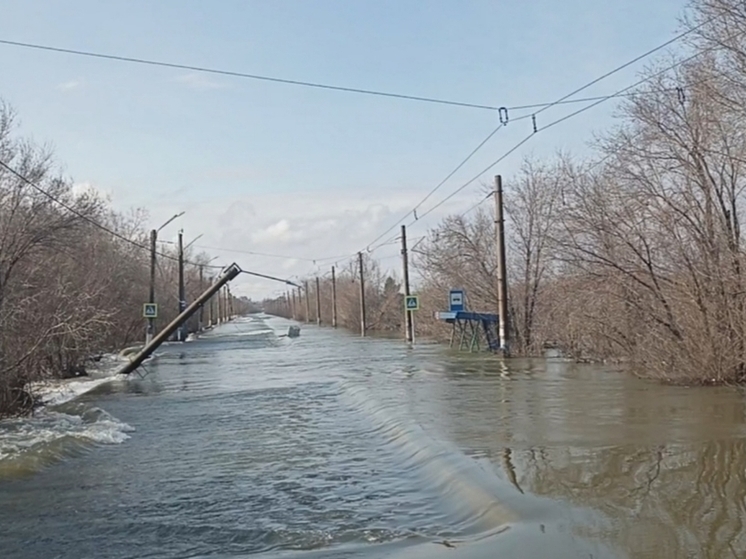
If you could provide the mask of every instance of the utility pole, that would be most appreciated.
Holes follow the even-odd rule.
[[[179,302],[179,314],[183,313],[186,308],[185,286],[184,269],[183,235],[183,231],[180,230],[178,234],[178,278],[179,284],[178,288]],[[181,324],[177,330],[177,341],[184,342],[186,338],[185,331],[185,325]]]
[[[214,296],[209,298],[207,302],[208,310],[208,324],[211,328],[213,326],[214,318],[213,308]],[[214,278],[210,278],[210,285],[212,285],[214,281]]]
[[[199,314],[198,327],[198,331],[202,332],[204,325],[204,306],[201,306]],[[204,266],[200,264],[199,269],[199,279],[200,291],[204,290]]]
[[[337,329],[337,304],[336,281],[335,268],[333,265],[331,269],[332,287],[332,327]]]
[[[500,348],[504,356],[509,355],[509,336],[508,313],[507,279],[506,272],[506,257],[504,225],[502,185],[502,180],[500,175],[495,176],[496,232],[497,264],[497,282],[499,330],[499,338]]]
[[[290,289],[291,305],[291,314],[290,318],[293,320],[297,319],[296,318],[296,303],[295,290]]]
[[[402,256],[403,272],[405,295],[405,302],[410,293],[409,273],[407,244],[406,231],[406,225],[401,225],[401,239],[402,245],[401,252]],[[407,309],[405,304],[405,338],[407,342],[413,342],[413,333],[412,310]]]
[[[319,278],[317,275],[315,279],[316,287],[316,317],[317,325],[320,326],[322,322],[321,315],[321,311],[320,288],[320,283]]]
[[[230,292],[230,287],[226,284],[226,307],[228,315],[228,321],[230,321],[234,318],[233,300],[232,296]]]
[[[360,285],[360,295],[361,333],[361,337],[365,337],[367,328],[366,319],[365,290],[364,278],[363,259],[363,255],[360,251],[358,254],[359,265]]]
[[[177,330],[180,324],[189,319],[199,308],[203,304],[223,285],[232,280],[240,274],[241,270],[236,264],[232,264],[221,277],[219,277],[215,285],[211,286],[207,291],[203,293],[186,309],[169,324],[148,344],[138,353],[127,362],[118,372],[118,374],[129,374],[133,372],[163,343]]]
[[[150,235],[150,274],[149,297],[149,303],[154,304],[155,302],[155,287],[156,265],[156,254],[157,230],[153,229]],[[148,318],[148,322],[146,330],[146,345],[150,343],[155,333],[155,318]]]
[[[300,314],[303,302],[303,292],[301,291],[300,284],[298,287],[298,322],[300,322]]]
[[[310,323],[311,319],[310,318],[310,294],[309,290],[308,281],[304,281],[305,291],[305,298],[306,316],[305,318],[307,323]]]

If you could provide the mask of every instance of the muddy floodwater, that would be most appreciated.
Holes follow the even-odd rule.
[[[396,339],[360,339],[346,332],[304,325],[300,338],[281,337],[290,321],[259,315],[222,326],[193,343],[164,346],[145,377],[98,382],[84,395],[44,409],[35,418],[0,422],[0,556],[5,559],[322,557],[609,558],[746,558],[746,407],[743,393],[733,389],[664,387],[608,368],[567,363],[558,359],[501,361],[493,357],[453,353],[441,346],[424,344],[412,349]]]

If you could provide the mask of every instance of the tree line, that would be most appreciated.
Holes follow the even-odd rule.
[[[34,406],[33,396],[26,391],[30,382],[81,374],[90,360],[105,352],[118,350],[144,339],[143,303],[148,299],[150,275],[150,256],[148,246],[147,214],[143,209],[121,214],[114,211],[108,201],[92,190],[81,192],[73,188],[73,183],[59,172],[51,152],[18,135],[15,112],[6,104],[0,102],[0,159],[19,175],[0,166],[0,417],[27,412]],[[159,306],[158,329],[178,315],[177,256],[172,248],[161,245],[157,262],[156,293]],[[187,254],[191,264],[185,269],[187,300],[193,300],[206,288],[210,273],[200,274],[199,265],[209,261],[207,254]],[[244,311],[248,301],[233,297],[228,305],[236,313]],[[199,316],[189,322],[189,331],[197,331]],[[205,311],[217,319],[215,302]]]
[[[581,360],[612,360],[626,363],[635,373],[672,382],[716,384],[746,382],[746,265],[742,236],[746,158],[746,11],[737,0],[696,0],[682,23],[690,29],[686,53],[663,57],[644,71],[645,82],[619,104],[616,124],[595,141],[595,156],[586,160],[564,152],[548,160],[526,159],[517,174],[506,181],[505,197],[508,243],[509,313],[513,355],[540,355],[548,345],[559,347],[567,356]],[[465,288],[471,309],[495,313],[497,302],[494,209],[482,205],[469,215],[448,217],[430,231],[413,256],[422,308],[417,316],[419,335],[444,338],[445,328],[432,318],[434,310],[444,310],[448,288]],[[379,312],[390,301],[397,301],[380,328],[402,329],[402,299],[373,282],[370,304]],[[345,325],[356,326],[354,272],[345,277]]]

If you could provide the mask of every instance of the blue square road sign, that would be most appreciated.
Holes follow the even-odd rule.
[[[449,312],[460,312],[465,310],[465,299],[464,290],[454,290],[456,289],[450,291],[449,296]]]

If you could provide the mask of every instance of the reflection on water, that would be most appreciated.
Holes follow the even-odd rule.
[[[746,502],[746,435],[744,397],[739,391],[722,388],[692,389],[662,386],[596,367],[540,360],[509,362],[509,372],[491,360],[473,360],[467,374],[458,360],[450,360],[439,368],[443,380],[427,387],[415,386],[412,391],[428,403],[426,414],[431,428],[458,442],[462,449],[476,460],[489,463],[496,473],[520,490],[591,509],[610,519],[603,527],[579,526],[579,534],[605,541],[630,557],[669,558],[686,557],[746,557],[746,532],[743,525]]]
[[[281,338],[289,323],[277,318],[256,318],[219,328],[194,343],[166,345],[143,378],[98,386],[94,392],[36,418],[0,424],[0,546],[4,557],[289,557],[481,557],[612,558],[745,557],[746,535],[743,525],[746,485],[745,403],[739,391],[717,388],[695,389],[661,386],[612,370],[553,359],[501,361],[490,356],[458,355],[429,344],[410,349],[397,340],[359,338],[328,329],[305,326],[300,339]]]

